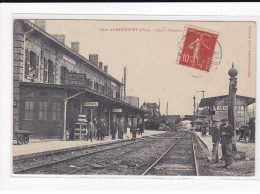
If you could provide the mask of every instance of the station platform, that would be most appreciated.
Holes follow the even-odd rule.
[[[114,142],[122,141],[121,139],[117,139],[113,140],[111,136],[106,136],[104,140],[97,140],[93,139],[93,141],[76,140],[68,141],[64,141],[55,139],[49,140],[51,139],[31,139],[29,143],[21,145],[17,145],[15,141],[13,143],[13,159],[19,159],[32,157],[42,155],[61,152],[64,151],[68,150],[73,150],[86,147],[90,147],[98,145],[107,144]],[[142,136],[137,134],[137,139],[139,138],[166,133],[166,131],[145,130],[145,131]],[[128,132],[124,134],[123,140],[126,141],[131,140],[132,136],[129,130]]]
[[[247,153],[246,154],[246,159],[249,160],[254,159],[255,157],[255,143],[243,142],[236,142],[236,146],[238,151]],[[213,145],[212,140],[212,136],[207,134],[206,136],[202,136],[201,133],[202,132],[195,132],[196,135],[201,139],[203,143],[207,148],[208,149],[203,151],[207,154],[208,159],[211,160]],[[219,157],[221,158],[222,156],[221,145],[219,145]]]

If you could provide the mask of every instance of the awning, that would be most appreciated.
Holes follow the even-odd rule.
[[[134,106],[118,99],[113,98],[104,94],[98,92],[89,88],[77,86],[69,86],[53,84],[40,83],[26,82],[20,82],[20,84],[25,86],[40,87],[56,88],[58,89],[73,90],[78,92],[82,91],[86,91],[86,92],[96,96],[97,98],[108,101],[114,103],[119,106],[141,114],[147,113],[148,112],[140,108]]]
[[[227,98],[229,96],[227,95],[221,95],[223,96],[218,96],[206,98],[201,99],[199,106],[199,107],[210,106],[215,105],[216,100],[223,98]],[[235,97],[240,98],[241,98],[245,100],[247,104],[248,105],[252,104],[253,102],[254,104],[256,99],[255,98],[243,96],[238,95]]]

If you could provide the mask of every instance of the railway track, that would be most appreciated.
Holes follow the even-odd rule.
[[[194,145],[194,139],[193,137],[189,138],[183,138],[185,137],[181,138],[180,138],[169,147],[155,162],[144,171],[142,175],[162,175],[193,176],[199,176],[198,162],[197,162],[195,146]],[[191,142],[186,142],[189,141]]]
[[[122,150],[117,154],[116,154],[111,157],[105,157],[107,158],[100,160],[99,158],[98,162],[94,162],[94,166],[93,163],[87,163],[80,165],[83,166],[76,169],[74,169],[68,172],[67,174],[77,174],[83,171],[86,173],[87,172],[89,172],[94,169],[96,164],[97,165],[103,166],[108,164],[115,159],[119,158],[124,155],[128,155],[126,154],[133,152],[133,150],[127,150],[129,151]],[[185,138],[183,137],[165,137],[166,134],[167,136],[167,132],[164,136],[154,136],[146,137],[146,140],[152,141],[157,140],[158,142],[158,138],[160,140],[175,140],[181,138]]]
[[[79,154],[73,155],[72,152],[65,153],[70,156],[66,157],[63,157],[63,158],[52,161],[42,163],[30,166],[25,168],[14,170],[13,171],[14,174],[20,174],[27,173],[25,172],[36,170],[45,167],[49,167],[59,163],[68,162],[75,159],[88,156],[99,153],[114,149],[127,146],[128,145],[138,143],[143,141],[145,139],[137,139],[139,140],[128,142],[119,142],[107,145],[108,146],[101,146],[106,148],[96,150],[91,152],[87,152]],[[26,159],[22,159],[20,160],[24,162],[22,163],[26,163]],[[19,160],[17,160],[16,159],[15,164],[19,163]],[[72,154],[67,154],[70,153]]]
[[[160,150],[164,150],[168,147],[167,151],[162,155],[157,151],[157,154],[150,158],[150,162],[160,155],[161,155],[143,174],[144,175],[151,175],[155,174],[158,175],[165,174],[163,169],[158,170],[158,166],[165,162],[169,154],[176,148],[185,146],[188,142],[192,141],[192,148],[193,152],[187,155],[193,154],[194,161],[195,165],[192,171],[192,175],[198,175],[198,171],[196,159],[196,154],[192,137],[186,135],[190,133],[173,132],[169,132],[165,134],[141,138],[134,141],[118,142],[106,145],[98,146],[94,149],[87,148],[77,152],[69,152],[63,155],[61,152],[61,157],[56,157],[55,160],[51,160],[41,161],[42,158],[38,159],[39,163],[38,162],[25,165],[27,161],[23,159],[20,166],[26,165],[22,168],[14,168],[14,173],[17,174],[100,174],[113,173],[113,169],[116,170],[118,165],[125,164],[129,165],[132,172],[137,175],[143,172],[151,163],[145,162],[145,164],[139,163],[133,158],[130,157],[134,155],[139,157],[138,153],[143,153],[138,151],[140,147],[148,146],[158,147],[161,143]],[[184,170],[180,171],[180,167],[176,167],[173,174],[173,172],[165,175],[176,175],[176,171],[185,172]],[[185,153],[190,150],[190,146],[189,148],[184,148]],[[134,169],[135,164],[139,170]],[[171,160],[175,158],[170,158],[167,160]],[[188,163],[191,163],[190,159]],[[15,162],[19,164],[19,161]],[[189,171],[190,174],[191,169]]]

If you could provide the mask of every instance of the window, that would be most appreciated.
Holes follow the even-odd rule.
[[[26,50],[25,67],[25,74],[26,78],[33,79],[37,79],[38,77],[39,61],[39,56],[38,56],[32,51],[30,51]]]
[[[52,61],[50,60],[48,60],[48,83],[54,83],[54,66]]]
[[[39,102],[39,112],[38,119],[41,120],[47,120],[47,102]]]
[[[25,101],[25,117],[24,118],[29,120],[33,120],[33,116],[34,106],[34,102],[32,101]]]
[[[59,102],[52,102],[52,120],[61,120],[61,103]]]

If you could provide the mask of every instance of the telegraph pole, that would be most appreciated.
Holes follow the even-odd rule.
[[[167,101],[166,108],[166,116],[168,116],[168,103]]]
[[[194,103],[193,107],[194,105],[194,112],[193,110],[194,117],[196,114],[196,97],[195,96],[193,97]]]

